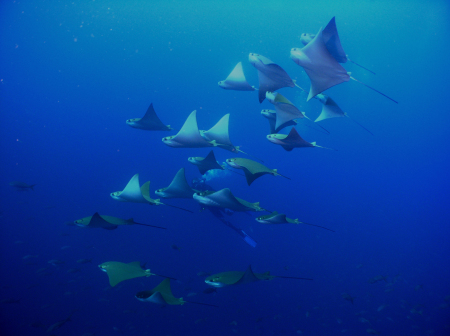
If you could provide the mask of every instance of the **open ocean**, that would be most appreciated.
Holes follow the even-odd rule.
[[[450,2],[446,0],[319,0],[253,1],[241,0],[5,1],[0,1],[0,277],[0,335],[65,336],[158,335],[286,335],[319,336],[326,335],[437,336],[450,335],[450,154],[449,108]],[[354,81],[342,83],[325,91],[349,116],[369,130],[373,136],[349,118],[334,118],[315,123],[301,118],[295,128],[304,140],[329,148],[297,148],[290,152],[268,141],[269,125],[260,110],[275,108],[267,99],[259,104],[257,91],[225,90],[218,86],[241,61],[248,84],[259,87],[258,71],[249,61],[249,52],[263,55],[284,69],[298,85],[309,90],[310,81],[304,69],[290,59],[290,48],[302,48],[301,33],[316,33],[334,17],[345,53],[354,61],[375,72],[376,76],[350,62],[342,65],[352,76],[396,100],[397,104]],[[257,158],[286,177],[263,175],[248,186],[244,177],[227,170],[212,170],[204,176],[207,187],[216,190],[229,188],[235,196],[298,220],[330,229],[300,224],[266,225],[254,219],[269,212],[227,212],[223,218],[239,231],[235,231],[193,199],[162,199],[162,206],[116,201],[109,194],[122,189],[137,172],[141,184],[150,180],[150,197],[156,200],[155,190],[168,186],[179,169],[184,167],[188,184],[202,176],[187,157],[205,157],[212,148],[169,148],[160,139],[176,134],[195,109],[200,130],[208,130],[229,112],[231,142],[252,157],[214,147],[214,153],[220,165],[230,158]],[[127,263],[139,261],[144,269],[176,279],[170,281],[173,295],[186,301],[183,305],[161,305],[136,299],[135,294],[155,288],[164,278],[157,276],[131,278],[112,287],[98,265],[112,261]],[[276,278],[214,289],[205,282],[205,277],[216,273],[245,270],[250,266],[257,275],[269,271]],[[73,226],[74,221],[97,213],[168,228],[164,230],[140,225],[122,225],[114,230]],[[322,104],[296,88],[287,87],[276,90],[314,121],[319,116]],[[162,122],[171,126],[173,131],[146,131],[127,126],[127,119],[142,118],[151,103]],[[257,243],[255,247],[245,242],[241,230]],[[313,278],[308,281],[281,277]],[[291,125],[280,132],[288,135]]]

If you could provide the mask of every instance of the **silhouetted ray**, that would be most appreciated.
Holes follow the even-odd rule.
[[[276,278],[284,278],[306,280],[314,280],[309,278],[290,277],[282,276],[270,275],[270,272],[260,273],[254,273],[250,265],[245,272],[239,271],[234,271],[218,273],[207,277],[204,282],[209,285],[215,287],[222,287],[241,284],[250,283],[259,281],[263,280],[267,281]]]
[[[281,214],[275,211],[271,213],[270,214],[258,217],[256,219],[259,223],[266,224],[290,224],[288,223],[295,224],[304,224],[321,228],[334,232],[336,231],[318,225],[302,222],[297,219],[293,219],[286,217],[286,215],[285,214]]]
[[[291,179],[278,173],[276,169],[270,169],[262,164],[255,161],[249,159],[239,158],[233,158],[231,159],[227,159],[226,161],[228,165],[234,168],[243,170],[245,174],[247,182],[249,186],[253,183],[253,181],[262,176],[268,174],[275,176],[281,176],[286,178],[290,180]]]
[[[207,171],[215,169],[224,170],[224,167],[217,162],[214,153],[212,149],[207,156],[205,158],[201,157],[190,157],[189,156],[188,161],[193,164],[196,165],[202,175],[204,175]]]
[[[173,129],[168,125],[164,125],[158,117],[153,107],[153,104],[151,104],[148,109],[145,115],[141,118],[128,119],[126,122],[131,127],[145,130],[162,131],[167,131]]]
[[[334,149],[319,146],[314,142],[310,143],[304,140],[293,127],[288,135],[282,134],[273,134],[267,135],[267,139],[271,142],[275,144],[280,145],[287,151],[291,151],[295,148],[310,147],[316,147],[334,150]]]

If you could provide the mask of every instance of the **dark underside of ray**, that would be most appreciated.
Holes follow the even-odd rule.
[[[201,165],[197,165],[198,168],[201,174],[203,175],[208,171],[213,169],[217,169],[224,170],[224,169],[217,161],[214,154],[213,150],[211,150],[207,156],[201,161]]]
[[[259,93],[258,91],[259,98],[259,102],[262,103],[266,97],[266,91],[273,92],[284,87],[293,87],[295,86],[292,80],[282,68],[276,64],[266,64],[263,70],[258,69],[259,85]]]
[[[153,107],[153,106],[152,102],[142,120],[141,118],[141,122],[146,124],[150,126],[155,130],[169,130],[171,129],[162,123],[162,122],[157,115]]]
[[[247,169],[243,168],[243,172],[244,171],[248,186],[250,186],[255,180],[264,175],[269,174],[271,174],[268,172],[252,173]]]
[[[96,212],[92,217],[88,225],[89,226],[96,228],[101,228],[109,230],[112,230],[117,229],[118,226],[110,223],[108,222],[100,216],[98,212]]]

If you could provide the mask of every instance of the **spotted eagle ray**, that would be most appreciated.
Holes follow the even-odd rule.
[[[312,122],[310,118],[306,116],[306,114],[298,109],[295,105],[282,95],[276,92],[267,92],[266,97],[270,103],[274,105],[276,113],[276,119],[275,128],[278,132],[285,127],[295,119],[305,118]],[[330,133],[325,129],[319,125],[325,132]]]
[[[121,225],[135,225],[133,224],[152,227],[163,229],[167,228],[152,225],[148,224],[139,223],[134,221],[133,218],[127,219],[123,219],[111,216],[99,215],[97,211],[93,216],[83,217],[85,218],[79,219],[74,221],[74,224],[81,227],[96,228],[101,228],[111,230],[115,229]]]
[[[159,189],[155,191],[156,195],[163,198],[192,198],[196,190],[192,189],[189,185],[186,180],[185,173],[185,169],[181,168],[177,173],[172,181],[168,187]]]
[[[295,224],[304,224],[319,227],[330,231],[335,232],[335,231],[324,227],[299,221],[298,219],[293,219],[286,217],[286,215],[275,211],[267,215],[257,217],[255,220],[263,224],[290,224],[288,223]]]
[[[203,138],[200,133],[198,127],[196,116],[196,110],[194,110],[188,117],[179,132],[175,135],[162,138],[163,143],[171,147],[182,148],[193,148],[212,147],[216,146],[215,141],[209,141]]]
[[[196,165],[202,175],[204,175],[207,171],[215,169],[224,170],[224,167],[217,162],[214,153],[212,149],[205,158],[201,157],[190,157],[189,156],[188,161],[193,164]]]
[[[310,143],[304,140],[293,127],[288,135],[282,134],[271,134],[267,135],[267,139],[271,142],[275,144],[280,145],[287,151],[291,151],[295,148],[310,147],[315,147],[333,150],[336,150],[331,148],[323,147],[318,145],[314,142]]]
[[[295,87],[294,83],[287,73],[280,66],[276,64],[266,57],[255,53],[249,53],[249,59],[250,63],[256,68],[258,72],[259,84],[259,102],[261,103],[266,97],[266,91],[273,92],[284,87]]]
[[[374,134],[365,127],[352,118],[348,116],[349,115],[342,110],[333,99],[328,96],[324,94],[319,94],[315,97],[322,103],[322,107],[321,114],[316,118],[315,122],[321,121],[326,119],[338,117],[347,117],[372,135]]]
[[[225,80],[217,82],[221,88],[229,90],[246,91],[253,91],[256,89],[248,83],[246,79],[243,71],[242,62],[239,62]]]
[[[152,205],[164,205],[175,208],[192,213],[192,211],[183,208],[168,204],[160,202],[160,199],[154,199],[150,198],[149,190],[150,182],[149,180],[140,187],[139,186],[139,174],[135,174],[126,186],[124,190],[111,193],[110,195],[113,199],[124,202],[145,203]]]
[[[229,135],[229,120],[230,114],[226,114],[211,128],[207,131],[201,130],[200,133],[203,138],[214,143],[218,147],[235,153],[239,152],[251,156],[251,155],[247,153],[242,151],[239,146],[234,146],[231,141]]]
[[[141,266],[139,261],[129,263],[125,263],[113,261],[109,261],[101,264],[98,267],[103,271],[107,273],[109,280],[110,285],[113,287],[122,281],[134,278],[141,277],[148,277],[154,275],[162,276],[155,273],[151,273],[150,269],[143,269]]]
[[[217,306],[209,304],[194,302],[185,300],[182,298],[175,298],[172,292],[170,284],[170,279],[166,278],[160,284],[151,290],[138,292],[135,296],[137,299],[143,302],[148,302],[155,303],[161,305],[182,305],[187,302],[190,303],[217,307]]]
[[[126,122],[131,127],[140,129],[144,130],[161,131],[167,131],[173,129],[168,125],[164,125],[158,117],[153,107],[152,103],[147,110],[146,114],[141,118],[128,119]]]
[[[323,35],[325,44],[327,49],[337,62],[341,63],[345,63],[348,61],[370,72],[375,75],[374,72],[359,64],[351,60],[345,52],[341,44],[335,21],[335,17],[334,16],[323,30]],[[315,35],[314,34],[302,33],[300,39],[300,40],[305,46],[314,39]]]
[[[252,211],[258,212],[261,211],[267,211],[267,210],[259,206],[259,202],[253,203],[248,202],[242,199],[235,197],[227,187],[223,189],[215,192],[209,191],[195,193],[193,197],[198,203],[211,207],[217,207],[224,208],[239,212]]]
[[[264,273],[254,273],[250,265],[245,272],[239,271],[232,271],[219,273],[209,276],[205,279],[205,283],[214,287],[221,287],[241,284],[250,283],[262,280],[271,280],[275,278],[286,278],[293,279],[310,280],[314,280],[309,278],[292,277],[271,275],[269,271]]]
[[[369,88],[396,103],[398,102],[377,90],[358,80],[351,76],[328,51],[324,41],[323,32],[322,27],[312,41],[302,48],[292,48],[290,55],[292,60],[298,65],[303,67],[311,82],[311,85],[307,101],[331,87],[350,80],[351,79]]]
[[[249,159],[239,158],[226,159],[226,163],[230,166],[234,168],[243,170],[245,174],[246,179],[249,186],[253,183],[253,181],[262,176],[266,174],[270,174],[274,176],[281,176],[290,180],[291,179],[278,173],[276,169],[271,169],[258,162]]]

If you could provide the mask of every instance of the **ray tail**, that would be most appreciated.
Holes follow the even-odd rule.
[[[296,277],[282,276],[278,276],[278,275],[275,277],[282,278],[292,279],[307,280],[313,280],[312,278],[308,278]]]
[[[193,303],[195,304],[209,306],[218,308],[219,306],[211,304],[202,303],[190,301],[184,300],[182,300],[189,303]]]
[[[337,151],[337,149],[330,148],[317,145],[316,145],[313,147],[317,147],[330,150]]]
[[[358,80],[351,76],[350,77],[351,79],[367,87],[389,99],[397,104],[399,103],[395,100],[386,95],[370,86]]]
[[[325,227],[313,224],[303,222],[299,222],[299,224],[304,224],[317,227],[322,228],[333,232],[337,232],[335,231]]]
[[[165,203],[161,203],[161,204],[171,207],[179,209],[187,212],[194,213],[193,211],[187,209],[172,205]]]
[[[301,87],[294,81],[295,86],[297,87],[306,93],[310,93]]]
[[[153,225],[148,224],[138,223],[134,222],[136,223],[132,223],[134,224],[144,226],[152,227],[162,229],[166,229],[168,228],[162,227],[161,227]]]
[[[320,125],[316,123],[314,124],[316,124],[326,132],[329,134],[330,134],[330,132]],[[304,114],[303,115],[304,117],[310,121],[314,123],[314,121],[312,120]]]
[[[281,174],[277,172],[277,176],[278,175],[285,178],[289,180],[290,180],[292,179],[288,177]]]
[[[227,170],[237,174],[241,176],[246,176],[233,170],[228,168],[225,168],[225,170]]]
[[[153,272],[154,275],[159,276],[161,277],[170,279],[175,281],[178,280],[172,277],[169,277],[167,276],[154,273]]]
[[[373,136],[375,135],[365,127],[355,120],[347,115],[346,113],[345,116],[346,116],[358,125],[364,129],[368,132]]]
[[[243,151],[239,149],[238,150],[239,152],[249,156],[259,161],[264,163],[264,161],[258,158]]]
[[[374,72],[359,64],[351,60],[347,57],[347,60],[360,67],[373,74],[376,75]]]

